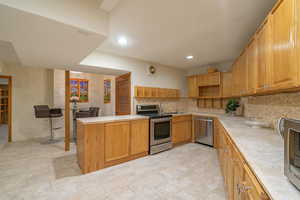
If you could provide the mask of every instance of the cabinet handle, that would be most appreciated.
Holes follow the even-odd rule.
[[[242,193],[246,192],[252,189],[252,187],[251,186],[247,186],[246,183],[242,183],[241,189]]]

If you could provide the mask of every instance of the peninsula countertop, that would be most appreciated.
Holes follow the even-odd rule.
[[[87,118],[79,118],[78,121],[84,124],[89,124],[102,123],[119,122],[124,121],[139,120],[144,119],[148,119],[150,118],[146,116],[136,115],[114,115],[110,116],[103,116]]]

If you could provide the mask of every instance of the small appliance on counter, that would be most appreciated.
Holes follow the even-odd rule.
[[[213,118],[199,116],[194,118],[194,128],[195,138],[195,142],[209,146],[213,147],[213,137],[214,133],[213,128]]]
[[[161,114],[160,111],[160,107],[157,105],[137,105],[136,108],[136,112],[138,115],[149,116],[150,120],[150,150],[150,154],[155,154],[172,148],[172,138],[171,123],[172,115],[168,114]]]
[[[279,132],[284,139],[284,172],[286,177],[300,190],[300,120],[289,119],[285,118],[280,118],[278,121],[277,131]]]

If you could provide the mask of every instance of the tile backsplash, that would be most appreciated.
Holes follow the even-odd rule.
[[[262,121],[269,123],[272,128],[275,127],[276,121],[281,117],[287,117],[296,119],[300,119],[300,92],[295,93],[285,93],[263,96],[245,97],[241,98],[241,104],[243,107],[244,118],[245,117]],[[208,112],[222,114],[226,112],[222,109],[213,109],[197,108],[197,100],[185,98],[181,99],[144,99],[136,100],[134,105],[141,104],[160,104],[164,112],[176,112],[174,111],[183,112]]]
[[[244,106],[244,116],[247,117],[252,118],[270,123],[272,128],[274,127],[278,118],[283,117],[287,117],[291,118],[300,119],[300,93],[299,92],[295,93],[283,93],[272,95],[262,96],[248,97],[242,98],[242,103]]]

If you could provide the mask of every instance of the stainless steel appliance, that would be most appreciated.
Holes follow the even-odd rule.
[[[198,143],[210,146],[213,146],[213,133],[214,135],[213,126],[213,118],[200,116],[194,118],[194,125],[195,141]]]
[[[170,115],[164,114],[160,114],[160,109],[158,105],[137,105],[136,110],[137,114],[147,116],[149,116],[150,120],[150,131],[149,129],[150,135],[150,150],[149,148],[150,154],[155,154],[172,148],[172,141],[171,143],[172,137],[171,122],[172,116]]]
[[[281,118],[278,122],[278,129],[279,133],[283,136],[284,140],[284,170],[285,176],[287,176],[290,181],[300,190],[300,120]]]

